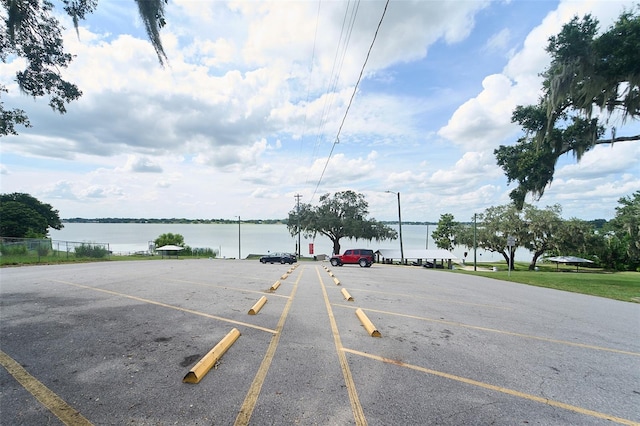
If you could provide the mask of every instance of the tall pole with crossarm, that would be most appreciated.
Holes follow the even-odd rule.
[[[301,194],[297,194],[294,196],[297,200],[297,223],[298,238],[297,249],[298,253],[297,254],[297,258],[301,258],[301,249],[300,244],[301,246],[300,229],[300,199],[302,196]]]

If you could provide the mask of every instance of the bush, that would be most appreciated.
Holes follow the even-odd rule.
[[[37,248],[37,250],[38,256],[43,257],[47,256],[49,252],[49,247],[45,245],[39,245]]]
[[[27,255],[28,251],[26,245],[19,243],[21,244],[4,244],[0,245],[0,252],[2,255],[9,256],[23,255]]]
[[[76,257],[93,258],[103,258],[108,256],[109,252],[106,248],[102,247],[104,246],[87,244],[83,243],[75,248],[75,253]]]
[[[204,257],[216,258],[217,256],[217,252],[210,248],[190,248],[191,253],[189,253],[193,256]]]

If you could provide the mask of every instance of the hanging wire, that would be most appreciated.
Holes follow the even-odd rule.
[[[335,97],[331,95],[336,93],[340,76],[348,48],[349,43],[359,8],[360,1],[358,0],[355,5],[351,8],[351,1],[348,2],[344,14],[340,36],[338,42],[328,83],[319,125],[313,151],[312,164],[315,159],[324,134],[324,129],[327,123],[330,109],[331,111]]]
[[[389,0],[387,0],[381,17],[377,27],[372,41],[368,51],[357,81],[354,87],[353,92],[346,109],[330,152],[325,163],[323,170],[312,195],[311,200],[314,198],[317,192],[323,178],[336,145],[339,143],[339,137],[353,101],[357,92],[358,87],[363,75],[364,71],[377,37],[379,30],[381,26],[389,4]]]
[[[316,47],[318,31],[321,5],[322,1],[318,1],[318,7],[316,17],[316,25],[310,66],[309,73],[309,77],[307,83],[307,90],[305,102],[306,102],[306,107],[308,110],[311,88],[311,82],[312,78],[315,59]],[[301,154],[303,149],[304,139],[307,129],[307,120],[309,114],[305,113],[302,132],[300,141],[299,152]]]

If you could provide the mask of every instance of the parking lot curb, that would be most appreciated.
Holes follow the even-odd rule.
[[[269,290],[272,292],[276,290],[281,284],[281,283],[278,279],[270,288]]]
[[[253,306],[248,312],[249,315],[256,315],[264,305],[267,301],[267,298],[263,295]]]
[[[356,315],[371,337],[381,337],[381,334],[376,328],[361,308],[356,309]]]
[[[352,301],[354,300],[353,298],[347,290],[343,288],[341,291],[341,294],[342,292],[344,298],[348,301]]]
[[[202,379],[222,356],[240,336],[240,332],[234,327],[222,340],[199,361],[187,374],[183,379],[183,382],[198,384]]]

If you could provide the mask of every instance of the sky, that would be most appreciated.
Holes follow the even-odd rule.
[[[489,207],[508,204],[511,189],[492,152],[501,145],[512,145],[523,133],[510,119],[516,105],[536,104],[541,94],[541,73],[550,62],[545,50],[548,39],[575,15],[593,14],[605,31],[633,1],[443,1],[390,1],[385,11],[385,1],[216,1],[170,0],[165,11],[167,24],[160,32],[169,63],[161,67],[138,15],[134,1],[101,1],[96,12],[80,23],[79,37],[69,18],[63,15],[65,48],[76,57],[62,75],[79,86],[84,96],[68,105],[63,116],[48,108],[48,100],[21,95],[13,78],[24,62],[12,57],[0,66],[0,80],[10,91],[1,96],[6,108],[23,108],[29,116],[33,128],[18,128],[19,136],[0,137],[0,193],[26,192],[58,209],[60,218],[128,217],[132,218],[285,219],[299,202],[317,205],[322,194],[351,190],[365,195],[371,219],[397,221],[399,192],[402,221],[436,221],[446,212],[465,222]],[[540,200],[526,199],[539,208],[560,204],[563,218],[612,219],[619,199],[640,190],[640,143],[625,142],[595,147],[578,162],[569,154],[559,160],[553,182]],[[618,136],[640,134],[640,123],[610,117]]]

